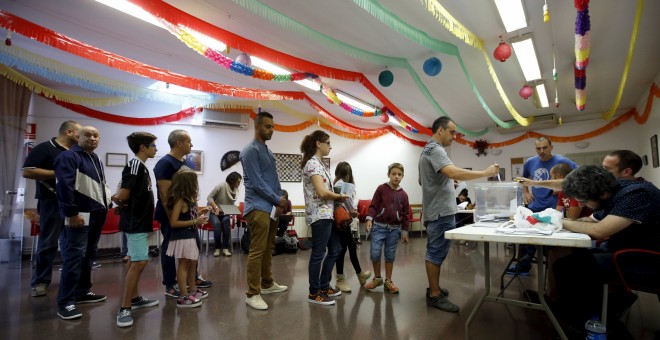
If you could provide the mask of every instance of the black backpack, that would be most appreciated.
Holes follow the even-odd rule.
[[[240,241],[241,248],[245,253],[249,253],[250,245],[251,240],[249,230],[250,229],[246,228]]]

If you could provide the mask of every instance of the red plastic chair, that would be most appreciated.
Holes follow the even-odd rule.
[[[609,284],[619,285],[623,285],[627,292],[640,291],[657,295],[660,302],[660,252],[642,249],[635,249],[631,248],[619,250],[612,254],[612,258],[618,277],[619,281],[605,283],[603,289],[604,294],[601,318],[603,320],[603,324],[607,325],[607,294]],[[638,268],[646,268],[648,273],[640,275],[635,275],[624,273],[621,268],[622,265],[632,263]]]
[[[108,210],[108,211],[104,225],[103,225],[101,233],[105,235],[114,234],[120,232],[119,225],[120,216],[115,214],[115,208],[112,208]]]
[[[357,208],[358,212],[358,219],[360,223],[362,223],[366,222],[366,218],[368,211],[369,207],[371,204],[371,200],[360,200],[359,199]]]
[[[33,237],[32,242],[30,258],[30,262],[32,262],[36,249],[37,246],[40,233],[40,225],[36,222],[38,221],[30,221],[31,223],[30,236],[32,236]]]
[[[210,232],[215,230],[213,226],[209,220],[208,222],[198,228],[198,232],[200,233],[201,240],[203,243],[204,239],[204,232],[206,232],[206,256],[208,256],[209,248]]]
[[[418,218],[414,218],[414,213],[412,207],[413,206],[409,206],[409,216],[410,228],[412,231],[412,223],[416,222],[420,222],[420,236],[423,236],[423,229],[421,224],[423,212],[421,209],[419,212],[419,216]]]

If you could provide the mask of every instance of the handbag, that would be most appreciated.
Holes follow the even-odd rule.
[[[348,227],[352,221],[352,218],[346,208],[341,204],[337,204],[334,209],[334,213],[333,215],[334,219],[334,223],[337,230],[341,231]]]

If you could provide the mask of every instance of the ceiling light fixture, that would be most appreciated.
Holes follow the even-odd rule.
[[[546,90],[544,83],[541,83],[535,86],[535,93],[537,97],[540,107],[545,108],[549,107],[549,103]]]
[[[527,22],[525,13],[522,2],[521,0],[494,0],[496,6],[503,23],[507,32],[507,33],[523,28],[527,27]]]
[[[524,76],[525,80],[529,82],[536,80],[541,79],[541,74],[536,52],[534,46],[533,38],[531,34],[526,34],[518,38],[511,39],[511,43]]]
[[[369,112],[373,112],[376,110],[375,106],[374,106],[363,101],[357,98],[351,96],[342,92],[335,90],[335,92],[338,98],[343,102],[349,105],[364,111]]]

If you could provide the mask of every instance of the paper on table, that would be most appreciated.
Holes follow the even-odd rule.
[[[458,209],[465,210],[468,204],[468,202],[466,201],[464,202],[463,202],[457,205]]]

